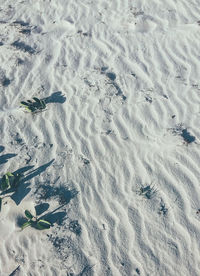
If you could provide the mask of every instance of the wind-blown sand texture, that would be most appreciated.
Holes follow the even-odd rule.
[[[31,276],[83,276],[87,275],[112,276],[196,276],[200,275],[200,215],[197,211],[200,207],[199,164],[200,104],[200,9],[199,0],[138,0],[134,1],[122,0],[109,1],[99,0],[30,0],[22,1],[0,0],[0,168],[1,178],[7,171],[24,173],[18,190],[8,197],[4,197],[0,217],[0,275]],[[35,206],[37,214],[52,222],[51,229],[40,231],[30,227],[21,231],[25,208],[33,212]],[[33,97],[45,99],[48,109],[35,115],[24,112],[19,103]]]

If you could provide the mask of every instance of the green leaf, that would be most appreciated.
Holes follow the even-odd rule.
[[[21,104],[21,105],[25,107],[27,111],[32,112],[34,112],[38,110],[45,109],[46,105],[44,100],[40,100],[39,98],[35,97],[33,97],[33,101],[34,99],[33,103],[31,100],[27,100],[27,102],[22,101]]]
[[[38,102],[36,103],[41,104],[41,100],[35,97],[32,98],[36,101],[34,102]]]
[[[25,107],[26,110],[30,112],[32,112],[37,109],[34,105],[34,103],[32,101],[28,100],[26,101],[28,102],[21,101],[21,105],[24,107]]]
[[[32,112],[30,104],[23,102],[21,102],[21,104],[27,111]]]
[[[42,101],[41,102],[43,110],[45,107],[46,109],[46,104],[44,100]]]
[[[9,178],[7,174],[5,176],[5,181],[8,187],[10,187]]]
[[[32,108],[28,106],[26,107],[25,107],[27,111],[32,112],[33,112],[33,108]]]
[[[22,101],[19,103],[24,106],[29,106],[29,103]]]
[[[7,172],[2,178],[0,185],[0,189],[3,191],[4,191],[10,188],[16,188],[19,184],[19,183],[21,176],[22,175],[18,174],[15,175],[9,172]]]
[[[40,109],[44,109],[46,106],[45,102],[46,101],[42,100],[39,99],[35,97],[33,98],[38,105],[36,106]]]
[[[0,187],[1,185],[1,190],[4,191],[10,188],[10,184],[9,179],[7,175],[4,175],[2,178],[1,184]]]
[[[31,220],[31,219],[35,217],[27,210],[25,210],[25,214],[27,218]]]
[[[9,188],[13,188],[14,184],[13,186],[15,180],[15,176],[11,174],[7,175],[9,174],[6,174],[6,177],[8,177],[9,183]]]
[[[33,223],[30,221],[28,221],[24,223],[21,227],[22,230],[27,227],[31,225]]]
[[[42,230],[45,229],[49,229],[51,227],[51,223],[47,221],[41,219],[36,223],[38,224],[36,224],[38,229]]]
[[[7,172],[6,175],[11,177],[14,176],[11,172]]]

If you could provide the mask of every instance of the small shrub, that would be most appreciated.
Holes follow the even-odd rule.
[[[19,174],[14,175],[13,173],[9,172],[8,171],[5,175],[4,174],[0,183],[0,190],[3,192],[8,190],[12,188],[14,189],[18,187],[20,181],[21,175]]]
[[[16,175],[12,174],[14,173],[8,172],[4,175],[3,176],[1,180],[0,185],[1,194],[17,189],[18,185],[19,187],[19,181],[20,183],[21,175],[19,174],[14,174]],[[1,212],[2,202],[2,198],[0,198],[0,210]]]
[[[46,104],[44,100],[41,100],[35,97],[33,97],[33,100],[35,101],[27,100],[27,102],[23,101],[20,102],[22,103],[20,103],[22,107],[24,107],[26,111],[33,113],[35,113],[45,109],[46,108]]]
[[[150,199],[154,197],[157,192],[157,190],[153,187],[155,186],[148,185],[145,187],[141,187],[139,191],[139,195],[141,195],[148,199]]]
[[[28,210],[25,210],[25,215],[27,219],[27,220],[21,227],[22,230],[29,226],[31,226],[35,228],[40,230],[49,229],[51,227],[51,223],[45,220],[37,218],[37,217],[32,215]]]
[[[160,204],[160,208],[158,213],[161,215],[161,214],[165,216],[168,214],[168,209],[165,204],[166,203],[162,202]]]

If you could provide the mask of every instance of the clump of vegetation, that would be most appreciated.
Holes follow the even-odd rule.
[[[0,190],[4,192],[5,191],[9,190],[9,189],[13,188],[13,189],[18,187],[20,180],[21,176],[20,174],[16,174],[14,175],[13,173],[9,172],[8,171],[5,175],[4,174],[0,183]]]
[[[32,215],[30,212],[31,211],[25,210],[25,215],[27,219],[27,220],[21,227],[22,231],[25,228],[29,226],[31,226],[35,228],[40,230],[49,229],[51,227],[51,223],[45,220],[38,218],[37,217]]]
[[[139,195],[141,195],[148,199],[150,199],[154,197],[157,192],[157,191],[154,186],[148,185],[145,187],[141,187],[139,191]]]
[[[1,180],[0,185],[1,194],[17,189],[17,186],[18,188],[20,182],[21,176],[20,174],[14,174],[10,172],[8,172],[4,175],[3,176]],[[0,212],[1,210],[2,202],[2,198],[0,198]]]
[[[22,107],[24,107],[26,111],[33,113],[39,112],[45,109],[46,107],[46,105],[45,100],[41,100],[35,97],[33,97],[33,101],[29,100],[26,101],[28,102],[22,101],[20,102],[22,103],[20,103]]]
[[[165,204],[165,203],[161,201],[160,206],[160,208],[158,213],[161,215],[161,214],[165,216],[168,214],[168,209]]]

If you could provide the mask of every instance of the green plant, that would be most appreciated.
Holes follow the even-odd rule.
[[[30,212],[31,211],[25,210],[25,215],[27,219],[27,220],[21,227],[22,231],[25,228],[29,226],[31,226],[35,228],[40,230],[49,229],[51,227],[51,223],[45,220],[38,218],[37,217],[32,215]]]
[[[35,113],[40,111],[46,108],[46,105],[45,100],[41,100],[35,97],[33,97],[33,100],[35,101],[27,100],[27,102],[23,101],[20,102],[21,106],[22,106],[29,112]]]
[[[16,189],[18,187],[21,177],[21,175],[19,174],[14,174],[10,172],[7,172],[2,178],[0,182],[0,190],[2,191],[1,194],[13,189]],[[1,212],[2,203],[2,199],[0,196],[0,210]]]
[[[142,187],[140,188],[138,193],[146,198],[149,199],[153,198],[157,192],[157,190],[153,187],[155,186],[147,185],[146,187]]]
[[[2,178],[0,184],[0,190],[3,192],[13,188],[14,189],[18,187],[20,181],[21,175],[19,174],[14,174],[10,172],[7,172]]]
[[[159,212],[157,213],[162,214],[165,216],[166,216],[168,212],[168,208],[166,207],[165,203],[161,201],[160,206]]]

